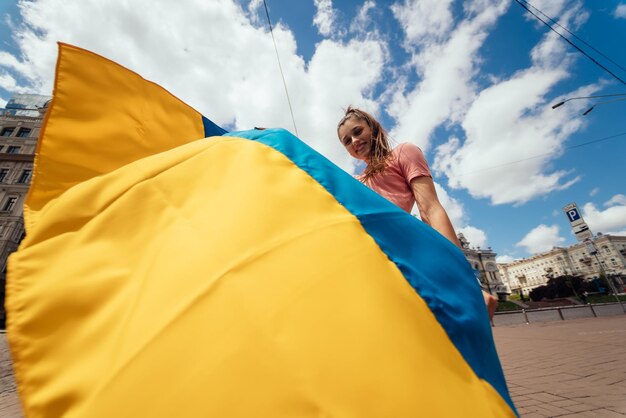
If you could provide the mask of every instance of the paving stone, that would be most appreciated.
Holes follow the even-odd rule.
[[[528,396],[533,399],[540,401],[542,403],[550,403],[563,400],[565,399],[562,397],[556,396],[549,393],[541,392],[542,393],[537,393],[529,395]]]
[[[553,402],[551,404],[559,407],[565,407],[579,404],[579,402],[574,401],[570,399],[565,399]]]
[[[602,408],[604,409],[598,409],[591,411],[590,411],[593,415],[594,417],[603,418],[623,418],[626,414],[620,413],[606,409]]]
[[[547,417],[556,417],[562,415],[567,414],[571,412],[566,409],[554,406],[548,403],[543,404],[535,405],[525,408],[531,411],[542,414]]]

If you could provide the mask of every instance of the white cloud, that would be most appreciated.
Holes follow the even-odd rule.
[[[484,231],[472,226],[465,226],[457,230],[457,233],[462,233],[469,242],[470,247],[476,247],[485,248],[487,245],[487,236]]]
[[[370,11],[374,9],[376,5],[373,0],[366,0],[362,6],[360,7],[356,17],[350,26],[350,31],[358,33],[366,33],[367,28],[371,22],[369,15]]]
[[[619,4],[616,8],[614,12],[614,16],[617,18],[621,18],[626,19],[626,4]]]
[[[500,264],[506,264],[514,261],[518,258],[515,258],[509,255],[501,255],[496,257],[496,262]]]
[[[592,197],[596,195],[600,190],[598,187],[593,188],[589,194],[590,197]]]
[[[256,24],[261,24],[262,20],[260,16],[260,12],[262,7],[263,7],[263,0],[251,0],[249,4],[248,5],[248,15],[252,22]]]
[[[610,200],[604,203],[604,206],[608,207],[612,206],[621,205],[623,206],[626,205],[626,195],[622,194],[618,194],[614,196],[610,199]]]
[[[559,236],[559,229],[558,225],[546,226],[548,225],[541,224],[526,234],[522,240],[515,244],[516,246],[525,248],[527,252],[533,254],[548,251],[557,246],[565,241],[565,238]]]
[[[58,41],[74,44],[107,57],[158,83],[220,125],[242,130],[257,126],[293,128],[271,38],[266,25],[255,26],[247,15],[257,13],[260,3],[250,4],[247,10],[232,0],[181,0],[176,2],[136,0],[131,3],[123,0],[69,2],[61,0],[37,0],[19,3],[25,23],[16,30],[15,35],[20,51],[14,55],[0,50],[0,70],[8,71],[16,80],[27,80],[14,90],[51,94]],[[341,109],[351,103],[371,109],[378,106],[371,97],[374,86],[380,80],[386,57],[386,44],[375,38],[345,42],[326,40],[319,43],[311,59],[307,62],[297,55],[296,42],[293,33],[279,23],[274,31],[300,137],[345,169],[351,170],[354,164],[336,139],[334,123],[341,117]],[[342,75],[340,83],[337,77],[338,67]]]
[[[7,100],[1,97],[0,98],[0,108],[5,108],[6,104],[7,104]]]
[[[32,93],[32,89],[24,86],[19,85],[16,79],[10,74],[5,73],[0,75],[0,88],[1,88],[12,94]]]
[[[614,196],[604,204],[606,210],[600,210],[591,202],[585,204],[582,209],[582,215],[591,230],[595,233],[601,232],[606,234],[623,235],[626,231],[626,196],[619,194]]]
[[[7,74],[0,74],[0,88],[2,88],[10,92],[14,91],[17,85],[16,81],[11,75]]]
[[[569,0],[535,0],[530,3],[536,8],[530,7],[528,8],[534,13],[540,16],[544,20],[548,19],[544,16],[548,16],[555,20],[559,19],[566,6],[578,8],[580,4],[568,5]],[[534,17],[527,12],[525,12],[525,17],[529,20],[534,20],[540,25],[544,25]],[[545,14],[545,15],[540,14],[536,9],[538,9]],[[517,4],[516,7],[520,7]]]
[[[569,173],[564,171],[544,172],[550,161],[561,154],[563,142],[583,124],[573,113],[578,107],[573,106],[556,115],[547,105],[540,110],[535,109],[544,100],[540,96],[560,78],[557,70],[547,72],[540,70],[527,72],[484,90],[474,102],[463,123],[467,138],[462,145],[458,139],[453,139],[438,149],[433,167],[448,176],[450,186],[454,188],[466,188],[472,196],[490,198],[493,204],[522,203],[550,191],[566,189],[577,181],[577,177],[567,179]]]
[[[554,36],[547,34],[531,51],[532,66],[486,88],[473,101],[462,122],[466,137],[463,143],[457,138],[451,138],[445,145],[438,147],[433,166],[437,172],[447,174],[451,188],[465,188],[475,198],[489,198],[493,204],[520,204],[547,193],[568,188],[579,180],[575,173],[562,170],[550,172],[551,161],[562,154],[565,140],[584,126],[579,116],[586,105],[585,101],[572,102],[555,110],[550,108],[548,98],[551,89],[559,82],[568,77],[567,67],[572,64],[572,57],[567,55],[564,45]],[[587,86],[570,93],[573,96],[587,96],[598,90],[600,86]],[[562,16],[563,20],[573,19],[578,10],[569,8]]]
[[[477,54],[487,35],[488,30],[505,11],[508,3],[500,0],[493,0],[476,15],[461,21],[456,28],[452,28],[448,18],[438,17],[447,15],[441,10],[448,10],[451,3],[447,1],[437,2],[438,6],[432,6],[430,2],[416,2],[402,6],[394,6],[394,13],[405,29],[408,44],[413,47],[420,47],[419,52],[412,53],[412,64],[420,80],[416,86],[406,93],[404,83],[400,82],[388,108],[388,113],[398,122],[389,134],[400,142],[409,141],[419,145],[424,151],[428,150],[432,133],[437,126],[449,122],[459,122],[468,108],[475,93],[472,79],[476,72],[480,59]],[[434,21],[430,23],[421,21],[430,19],[431,15],[419,8],[434,7]]]
[[[334,32],[335,28],[334,28],[336,17],[336,13],[334,9],[333,10],[332,0],[313,0],[316,8],[316,14],[313,20],[314,25],[318,28],[319,33],[324,36],[329,36]]]
[[[431,39],[432,37],[439,38],[443,37],[453,25],[453,17],[451,11],[452,0],[405,0],[402,5],[396,3],[391,6],[391,10],[398,21],[400,22],[405,33],[405,38],[408,45],[420,42],[427,38]]]

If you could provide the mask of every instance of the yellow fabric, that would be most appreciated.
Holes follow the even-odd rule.
[[[9,262],[7,288],[8,334],[20,394],[26,417],[397,417],[514,416],[511,410],[493,389],[473,373],[435,319],[430,310],[358,222],[325,189],[276,150],[248,140],[233,138],[202,139],[194,112],[157,87],[125,69],[84,51],[62,45],[54,101],[48,116],[37,159],[36,175],[28,202],[27,236]],[[93,109],[94,96],[102,109]],[[75,98],[89,97],[88,104]],[[98,83],[84,82],[95,77]]]
[[[25,219],[27,226],[36,221],[36,213],[49,201],[57,197],[72,186],[88,179],[114,170],[140,158],[170,149],[205,136],[200,113],[187,105],[156,84],[147,81],[137,74],[107,59],[79,48],[61,42],[54,90],[54,103],[46,117],[42,137],[50,137],[56,140],[39,142],[31,190],[25,206]]]
[[[10,336],[24,408],[29,417],[164,417],[179,416],[280,417],[327,416],[358,417],[513,416],[509,408],[492,389],[473,374],[424,303],[354,218],[312,179],[274,149],[243,139],[216,138],[201,140],[143,160],[75,186],[41,211],[39,224],[11,260],[9,290]],[[254,175],[240,175],[247,167]]]

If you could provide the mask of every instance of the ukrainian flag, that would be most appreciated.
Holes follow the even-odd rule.
[[[288,132],[278,129],[227,133],[158,86],[104,58],[61,43],[53,98],[40,139],[33,182],[25,207],[26,238],[10,259],[7,288],[8,334],[23,409],[27,417],[469,417],[516,416],[500,366],[480,290],[461,251],[442,236],[366,188]]]

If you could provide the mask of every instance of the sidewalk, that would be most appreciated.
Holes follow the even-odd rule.
[[[495,339],[513,399],[523,418],[564,417],[626,417],[626,315],[616,316],[493,328]],[[0,416],[4,418],[21,418],[19,402],[15,393],[15,385],[11,376],[9,355],[5,335],[0,333]]]
[[[22,416],[19,400],[16,394],[16,388],[14,379],[12,373],[11,362],[6,339],[6,335],[3,330],[0,334],[0,417],[5,418],[18,418]]]
[[[525,418],[548,417],[626,417],[626,315],[599,318],[593,318],[492,328],[511,394],[521,416]]]

